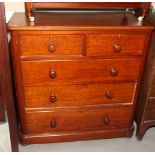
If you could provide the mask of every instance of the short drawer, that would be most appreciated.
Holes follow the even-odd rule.
[[[131,58],[129,59],[98,59],[76,60],[69,60],[47,61],[22,61],[22,66],[23,78],[24,86],[53,85],[61,84],[74,83],[78,84],[79,83],[97,82],[108,81],[110,82],[115,81],[137,81],[141,62],[141,58]]]
[[[101,35],[88,35],[87,38],[87,56],[100,56],[117,55],[139,55],[143,54],[144,49],[145,41],[146,36],[144,35],[134,34],[136,35],[124,34],[117,35],[109,34],[103,34],[105,35],[99,34]]]
[[[155,98],[150,98],[148,101],[145,113],[145,119],[146,121],[151,120],[155,120]]]
[[[131,107],[130,106],[122,107],[114,107],[106,106],[108,107],[101,106],[98,106],[94,107],[81,108],[67,109],[59,109],[51,111],[46,111],[28,112],[26,113],[26,117],[25,121],[22,126],[23,130],[22,132],[25,134],[32,133],[59,133],[76,132],[93,131],[97,131],[114,129],[118,129],[127,128],[129,125],[130,115],[131,111]]]
[[[76,85],[56,86],[52,86],[32,87],[26,87],[24,88],[25,92],[25,102],[26,108],[39,108],[44,107],[48,108],[55,107],[74,106],[85,105],[106,104],[112,104],[123,103],[132,104],[133,99],[136,86],[136,84],[134,83],[114,83],[112,84],[86,84]]]
[[[67,35],[69,34],[63,35],[59,35],[53,34],[55,35],[23,35],[19,36],[20,55],[23,56],[43,55],[82,55],[84,51],[84,35]]]

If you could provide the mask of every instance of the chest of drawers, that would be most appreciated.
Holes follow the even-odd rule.
[[[118,137],[131,137],[133,130],[133,116],[134,112],[142,74],[150,36],[153,27],[148,25],[138,25],[137,19],[130,13],[126,15],[127,23],[122,22],[125,13],[107,13],[103,12],[93,13],[58,13],[35,13],[35,23],[29,23],[26,16],[21,13],[16,13],[11,20],[8,25],[12,37],[14,69],[20,121],[19,126],[21,143],[25,144],[82,140]],[[113,22],[109,19],[113,17]]]

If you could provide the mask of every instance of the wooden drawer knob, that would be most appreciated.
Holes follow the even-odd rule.
[[[52,69],[49,73],[49,77],[53,79],[56,77],[56,72],[53,70]]]
[[[107,91],[105,94],[106,98],[108,99],[112,99],[113,97],[113,95],[111,91]]]
[[[50,127],[52,128],[56,128],[56,125],[57,127],[56,121],[51,121]]]
[[[117,76],[118,74],[118,70],[114,68],[111,68],[110,70],[111,76]]]
[[[56,96],[53,94],[50,96],[50,102],[55,103],[57,100]]]
[[[104,125],[108,125],[109,124],[109,120],[108,116],[104,116],[103,121]]]
[[[114,51],[117,53],[119,53],[121,50],[121,45],[117,43],[116,42],[113,46]]]
[[[48,48],[49,52],[53,53],[54,51],[55,53],[56,49],[55,45],[52,44],[48,46]]]

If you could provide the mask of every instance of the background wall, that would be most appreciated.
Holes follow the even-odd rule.
[[[24,3],[25,2],[5,2],[5,7],[6,11],[24,11],[25,10]]]

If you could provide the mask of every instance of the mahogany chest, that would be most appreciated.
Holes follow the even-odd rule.
[[[108,12],[96,11],[92,12],[88,11],[80,12],[76,11],[62,12],[52,11],[54,12],[36,12],[32,15],[36,18],[34,22],[30,22],[24,13],[16,13],[9,22],[8,27],[11,33],[13,50],[12,50],[14,65],[14,70],[20,120],[19,126],[21,143],[24,144],[53,142],[82,140],[117,137],[128,137],[132,136],[133,130],[133,117],[144,64],[148,49],[149,41],[153,28],[152,26],[145,24],[139,23],[136,17],[131,12]]]

